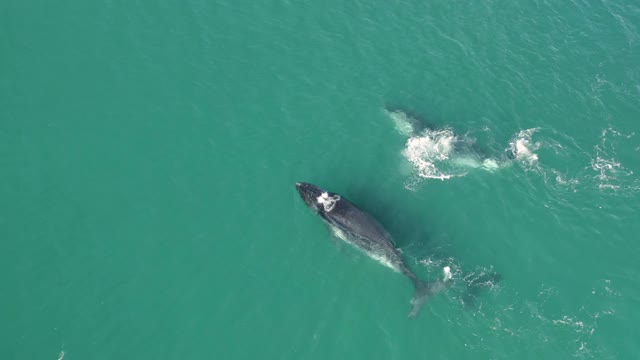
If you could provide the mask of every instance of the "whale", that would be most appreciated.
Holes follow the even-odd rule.
[[[379,222],[366,212],[360,209],[343,196],[323,189],[313,184],[302,182],[296,182],[296,188],[300,196],[306,205],[327,224],[333,234],[340,239],[351,245],[378,262],[394,271],[403,275],[411,281],[415,292],[411,300],[412,308],[408,316],[412,319],[416,317],[427,300],[436,294],[450,287],[453,283],[450,267],[443,267],[443,278],[434,282],[427,282],[420,280],[404,261],[400,252],[396,247],[391,236]]]
[[[444,126],[438,126],[414,112],[394,106],[386,105],[384,109],[385,114],[393,121],[396,131],[401,135],[407,138],[407,146],[419,150],[421,154],[420,157],[430,162],[441,162],[445,160],[451,165],[460,169],[472,169],[477,168],[492,171],[505,166],[516,157],[516,152],[512,149],[505,149],[504,156],[491,156],[482,148],[476,144],[474,139],[470,138],[465,135],[454,132],[451,128]]]

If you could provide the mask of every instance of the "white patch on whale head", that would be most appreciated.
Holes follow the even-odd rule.
[[[323,205],[324,209],[326,212],[330,212],[335,207],[336,203],[340,200],[340,196],[339,195],[329,196],[328,192],[324,192],[318,197],[317,198],[317,203]]]

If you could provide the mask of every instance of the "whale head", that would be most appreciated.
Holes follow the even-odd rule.
[[[309,183],[297,182],[296,184],[296,188],[300,196],[307,206],[317,213],[329,213],[340,199],[339,195],[326,191],[315,185]]]

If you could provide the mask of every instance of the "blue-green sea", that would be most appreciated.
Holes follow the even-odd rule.
[[[0,7],[0,351],[4,359],[139,359],[637,359],[640,353],[636,330],[640,313],[640,2],[631,0],[503,1],[488,0],[300,1],[193,0],[181,1],[78,1],[48,2],[5,0]],[[313,183],[343,196],[376,218],[392,235],[405,260],[422,280],[437,280],[448,265],[455,285],[431,298],[416,319],[408,319],[413,288],[406,279],[337,239],[301,200],[294,186],[298,180]],[[409,131],[391,115],[390,108],[421,125]]]

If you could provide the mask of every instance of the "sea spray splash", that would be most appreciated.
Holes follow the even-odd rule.
[[[444,180],[465,175],[473,169],[480,169],[491,172],[507,166],[511,163],[506,157],[502,159],[488,156],[477,151],[474,139],[464,135],[458,135],[449,127],[436,128],[401,110],[386,108],[385,112],[392,121],[397,132],[402,135],[408,137],[402,154],[412,165],[416,179],[412,182],[417,183],[419,178],[436,179]]]
[[[529,129],[519,131],[512,139],[509,144],[510,151],[514,158],[518,160],[522,163],[529,166],[534,166],[538,161],[538,156],[535,151],[539,149],[541,145],[539,142],[534,142],[532,139],[533,134],[537,132],[540,128],[531,128]]]

